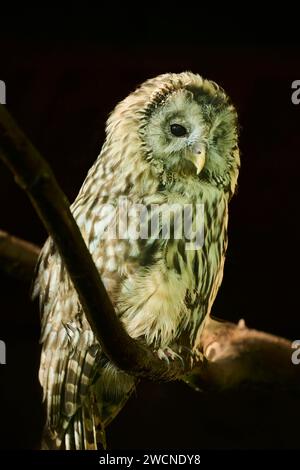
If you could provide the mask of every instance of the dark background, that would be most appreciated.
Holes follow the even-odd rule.
[[[240,141],[242,165],[238,192],[230,207],[229,244],[223,284],[213,309],[214,315],[234,322],[243,317],[249,326],[292,339],[300,339],[299,296],[299,230],[299,145],[300,107],[291,103],[291,82],[300,78],[300,64],[297,13],[292,11],[275,17],[245,11],[239,18],[217,12],[217,6],[209,11],[193,10],[189,4],[174,5],[164,12],[147,3],[142,14],[136,17],[134,12],[116,5],[110,13],[103,10],[19,10],[12,14],[2,14],[0,20],[0,79],[6,81],[8,109],[51,165],[61,186],[70,200],[74,199],[87,172],[100,150],[103,141],[105,120],[112,108],[141,82],[160,73],[191,70],[217,82],[224,87],[237,107],[241,124]],[[197,394],[181,383],[155,384],[144,382],[108,431],[109,443],[112,448],[240,448],[299,447],[298,426],[300,415],[299,397],[284,390],[255,390]],[[0,338],[7,344],[7,364],[0,366],[0,448],[37,448],[44,418],[37,375],[39,358],[39,318],[37,305],[30,303],[28,286],[1,275],[0,280]],[[0,228],[42,246],[46,233],[25,195],[16,185],[5,167],[0,163]]]

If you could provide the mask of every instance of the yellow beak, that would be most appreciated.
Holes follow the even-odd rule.
[[[196,145],[192,150],[188,157],[189,160],[195,165],[196,169],[197,175],[201,172],[205,164],[206,156],[204,147],[202,146]]]

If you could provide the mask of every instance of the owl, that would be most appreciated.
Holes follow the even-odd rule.
[[[99,156],[91,168],[71,209],[118,316],[131,337],[143,342],[155,351],[161,360],[169,361],[181,355],[183,348],[193,349],[195,339],[210,312],[222,279],[227,242],[228,204],[235,191],[240,164],[238,144],[237,114],[227,95],[217,84],[189,71],[177,74],[168,73],[146,81],[115,107],[108,119],[106,127],[106,138]],[[134,389],[136,383],[134,378],[120,370],[106,358],[87,320],[67,271],[53,241],[49,238],[43,248],[38,265],[33,296],[39,296],[42,319],[42,348],[39,378],[43,388],[47,417],[44,446],[59,449],[96,449],[101,443],[105,448],[105,428],[118,412]],[[201,228],[201,237],[197,240],[196,226]],[[189,229],[188,234],[182,230],[185,222]]]

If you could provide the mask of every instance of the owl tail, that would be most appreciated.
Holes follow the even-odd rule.
[[[63,423],[61,433],[51,432],[48,427],[44,431],[41,447],[42,450],[96,450],[100,447],[101,448],[106,449],[106,437],[104,427],[101,422],[97,407],[96,405],[89,400],[85,402],[81,408],[77,410],[75,414],[71,419],[66,419]]]

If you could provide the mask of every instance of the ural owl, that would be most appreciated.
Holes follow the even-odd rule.
[[[71,209],[119,317],[131,336],[145,342],[154,349],[162,360],[168,360],[179,354],[183,346],[192,348],[197,332],[210,311],[222,279],[227,240],[228,203],[235,190],[240,163],[237,139],[237,114],[225,92],[216,84],[189,72],[177,74],[165,74],[146,81],[125,99],[117,105],[107,121],[105,142],[99,156],[91,168]],[[52,240],[48,238],[40,257],[34,295],[39,295],[42,314],[42,352],[39,376],[47,407],[47,439],[55,448],[78,449],[97,449],[97,441],[103,443],[103,429],[118,411],[134,387],[134,378],[117,369],[104,355],[87,321],[67,272]],[[165,228],[163,220],[168,220],[175,231],[176,217],[187,204],[192,208],[190,218],[191,228],[196,224],[196,206],[203,205],[204,242],[188,250],[185,236],[175,237],[175,232],[168,237],[161,236]],[[140,229],[150,226],[154,215],[148,208],[161,207],[169,217],[158,219],[158,237],[134,237],[136,224],[140,223]],[[104,236],[108,227],[116,227],[116,221],[127,217],[128,226],[118,236]],[[119,205],[120,197],[130,205],[136,204],[147,209],[139,220],[130,210],[125,214],[124,205]]]

